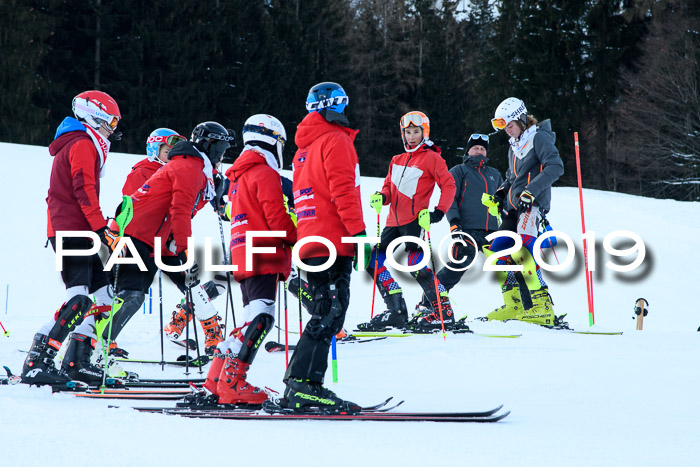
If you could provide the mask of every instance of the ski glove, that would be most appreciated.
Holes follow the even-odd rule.
[[[442,220],[444,216],[444,212],[438,209],[434,209],[430,214],[430,222],[431,224],[440,222]]]
[[[504,203],[507,195],[506,190],[504,186],[500,186],[493,195],[494,200],[497,204],[499,212],[503,209]]]
[[[371,195],[370,196],[370,206],[376,210],[378,214],[380,212],[382,207],[384,204],[386,198],[385,195],[379,192],[376,192]]]
[[[102,243],[109,247],[111,251],[114,251],[116,245],[121,238],[118,233],[111,230],[106,226],[96,231]]]
[[[517,204],[518,214],[526,213],[525,212],[529,213],[531,211],[535,198],[528,190],[522,192],[519,198],[518,205]]]
[[[360,271],[358,258],[363,254],[364,262],[364,268],[367,268],[371,257],[372,250],[371,246],[367,242],[362,245],[355,243],[354,246],[355,250],[355,254],[353,260],[353,267],[356,271]],[[355,237],[367,237],[365,229],[363,231],[353,236]]]
[[[185,276],[184,283],[187,288],[191,288],[199,284],[198,276],[199,268],[197,262],[193,260],[193,263],[191,267],[182,272]],[[181,265],[187,264],[188,258],[188,251],[184,250],[178,254],[178,258],[180,259]]]

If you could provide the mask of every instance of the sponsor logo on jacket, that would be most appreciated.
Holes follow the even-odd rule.
[[[316,215],[315,206],[307,208],[297,211],[297,222],[303,221],[304,220],[308,220],[315,219]]]
[[[312,186],[308,188],[304,188],[300,190],[295,191],[294,194],[294,199],[295,205],[300,202],[303,201],[307,200],[314,199],[314,195]]]
[[[242,213],[235,216],[231,223],[231,228],[235,228],[244,225],[248,224],[247,215],[246,213]]]

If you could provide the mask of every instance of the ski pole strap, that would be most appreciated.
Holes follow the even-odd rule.
[[[125,228],[129,224],[133,217],[133,202],[132,197],[124,195],[122,201],[119,211],[115,218],[115,220],[119,228],[119,235],[123,237]]]
[[[430,231],[430,213],[428,209],[424,209],[419,212],[418,218],[418,222],[421,228],[422,228],[426,231]]]

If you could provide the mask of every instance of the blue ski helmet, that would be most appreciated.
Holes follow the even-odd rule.
[[[345,115],[345,111],[349,102],[349,98],[345,91],[339,84],[332,82],[323,82],[313,86],[309,91],[306,101],[306,108],[309,113],[314,112],[318,112],[328,121],[342,124],[348,126],[347,118]]]
[[[186,138],[173,130],[166,128],[160,128],[153,131],[148,137],[146,145],[146,150],[149,161],[153,162],[155,161],[165,165],[165,162],[161,161],[158,157],[161,145],[164,144],[172,148],[177,143],[181,141],[186,141]]]

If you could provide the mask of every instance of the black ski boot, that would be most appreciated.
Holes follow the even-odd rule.
[[[432,308],[432,312],[430,314],[418,317],[415,323],[411,327],[411,331],[418,333],[429,333],[442,329],[443,323],[445,331],[455,329],[455,320],[453,311],[448,296],[440,296],[440,304],[442,311],[442,321],[437,301],[435,301],[431,304]]]
[[[280,402],[281,407],[301,412],[344,413],[356,413],[360,412],[361,408],[358,404],[341,399],[332,391],[326,388],[320,383],[302,379],[292,378],[286,381],[286,388],[284,392],[284,397]]]
[[[388,328],[392,327],[402,329],[406,327],[408,323],[408,314],[405,301],[401,293],[389,294],[385,299],[387,310],[377,315],[367,323],[361,323],[356,326],[359,331],[384,331]]]
[[[32,345],[26,358],[22,370],[21,381],[26,384],[42,385],[63,386],[72,379],[63,371],[56,368],[54,364],[54,360],[60,347],[60,343],[55,342],[50,342],[48,336],[38,333],[34,337]],[[58,348],[54,347],[58,344]]]
[[[90,385],[101,385],[103,380],[103,370],[91,363],[90,359],[94,349],[91,338],[85,335],[74,332],[71,336],[66,353],[64,357],[61,369],[67,373],[69,377],[75,380],[84,382]]]

